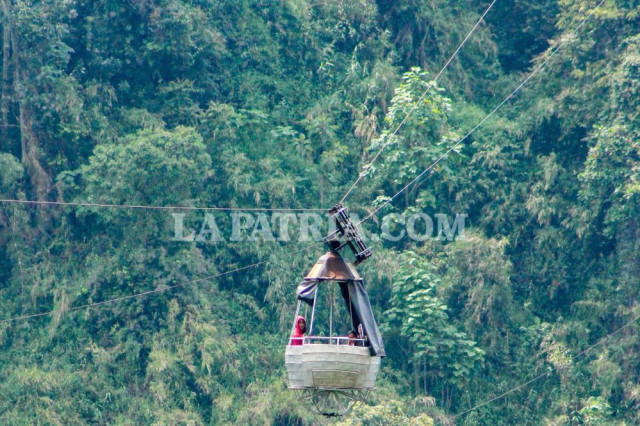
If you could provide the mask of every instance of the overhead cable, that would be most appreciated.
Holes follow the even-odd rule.
[[[0,203],[7,204],[41,205],[50,206],[66,206],[77,207],[100,208],[128,209],[151,210],[164,210],[162,211],[173,210],[200,211],[326,211],[325,209],[315,208],[264,208],[256,207],[252,208],[230,207],[205,207],[183,206],[158,206],[142,205],[120,204],[93,203],[83,202],[64,202],[52,201],[30,200],[6,199],[0,199]]]
[[[493,0],[473,27],[454,52],[426,89],[418,100],[404,118],[387,139],[387,141],[377,152],[369,163],[363,168],[366,169],[370,168],[387,146],[392,142],[393,138],[425,97],[436,84],[437,80],[453,60],[472,35],[496,2],[498,0]],[[352,185],[339,202],[343,203],[360,181],[366,174],[361,173],[357,179]]]
[[[373,212],[359,222],[356,226],[371,218],[378,212],[420,179],[459,146],[491,117],[523,87],[541,70],[542,70],[551,59],[577,32],[593,15],[604,2],[606,0],[601,0],[595,8],[589,12],[589,13],[571,33],[563,38],[551,52],[543,62],[539,65],[501,102],[477,124],[434,162],[430,165],[422,172],[391,197],[374,210]]]

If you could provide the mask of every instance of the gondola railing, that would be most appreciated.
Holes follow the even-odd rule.
[[[346,337],[338,337],[308,336],[303,337],[293,337],[289,340],[294,341],[302,341],[302,344],[323,344],[336,345],[359,346],[366,346],[367,339],[352,338]],[[349,345],[352,341],[355,345]]]

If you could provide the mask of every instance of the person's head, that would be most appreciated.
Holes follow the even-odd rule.
[[[349,331],[348,336],[348,338],[353,339],[357,338],[356,337],[356,332],[352,330],[353,331]]]
[[[306,321],[303,317],[299,317],[297,321],[297,323],[298,329],[302,332],[306,331]]]

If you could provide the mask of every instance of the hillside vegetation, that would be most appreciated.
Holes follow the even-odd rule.
[[[0,109],[0,352],[0,424],[428,424],[554,424],[640,424],[640,320],[640,227],[640,2],[629,0],[579,0],[498,0],[434,86],[431,82],[480,17],[491,1],[397,0],[145,0],[0,0],[3,51]],[[109,207],[17,204],[6,199],[149,206],[327,209],[340,200],[379,149],[387,146],[345,202],[362,219],[408,183],[472,129],[563,43],[544,68],[436,167],[363,225],[365,234],[379,233],[383,215],[395,213],[399,221],[413,214],[466,214],[465,238],[370,240],[375,255],[360,267],[387,349],[376,391],[348,417],[328,419],[316,416],[287,389],[284,350],[295,310],[295,286],[323,252],[321,245],[297,237],[302,223],[294,221],[290,238],[270,238],[264,227],[279,229],[277,213],[113,208]],[[240,220],[255,220],[240,234],[231,235]],[[184,238],[176,238],[177,219],[183,220]],[[403,225],[394,221],[391,234],[398,235]],[[484,402],[513,389],[517,390],[483,406]],[[118,299],[86,309],[79,306]],[[392,133],[411,110],[399,133]]]

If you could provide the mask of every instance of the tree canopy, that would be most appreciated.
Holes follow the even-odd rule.
[[[424,0],[284,0],[277,2],[246,0],[52,1],[0,0],[2,91],[0,99],[0,416],[1,424],[425,424],[640,424],[640,230],[640,2],[629,0],[498,0],[437,81],[433,81],[491,2]],[[327,210],[363,175],[345,203],[360,219],[370,214],[445,153],[438,165],[362,226],[375,255],[360,268],[388,349],[375,392],[344,419],[325,419],[312,413],[287,388],[283,354],[295,308],[295,286],[323,251],[311,241],[316,209]],[[500,104],[537,66],[547,65],[463,142],[451,148]],[[465,214],[466,235],[450,239],[454,215]],[[421,238],[376,239],[381,228],[395,236],[411,227]],[[213,206],[243,209],[304,209],[274,212],[197,210]],[[58,205],[15,203],[8,200],[49,201]],[[107,205],[149,206],[154,208],[119,208]]]

